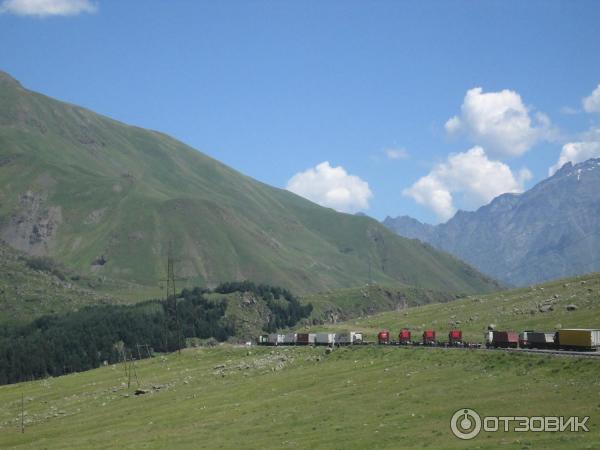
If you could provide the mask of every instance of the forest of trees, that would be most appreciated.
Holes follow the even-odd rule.
[[[203,295],[211,291],[199,288],[183,290],[177,297],[177,317],[173,313],[174,299],[150,301],[134,305],[104,305],[92,306],[64,315],[44,316],[26,325],[0,324],[0,384],[4,384],[92,369],[98,367],[105,361],[112,363],[120,361],[123,357],[123,351],[130,352],[133,357],[138,357],[137,344],[146,345],[155,351],[164,352],[174,351],[185,345],[185,338],[213,338],[221,342],[235,335],[235,327],[226,317],[227,302],[209,300]],[[295,325],[300,319],[309,315],[312,310],[312,305],[303,306],[288,290],[265,285],[257,286],[250,282],[223,283],[214,291],[219,293],[250,292],[263,299],[271,311],[269,323],[264,327],[264,332]]]
[[[220,285],[213,291],[225,294],[238,291],[241,292],[251,292],[265,301],[272,314],[269,321],[264,330],[268,332],[276,331],[277,329],[294,326],[301,319],[310,315],[313,308],[312,304],[302,305],[297,298],[293,296],[290,292],[282,288],[263,284],[257,285],[249,281],[241,282],[228,282]]]

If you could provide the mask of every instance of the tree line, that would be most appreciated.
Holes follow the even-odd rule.
[[[157,352],[172,352],[184,346],[186,338],[213,338],[222,342],[235,335],[235,326],[226,316],[227,304],[225,300],[214,301],[206,298],[207,288],[184,289],[175,299],[149,301],[134,305],[95,305],[62,315],[43,316],[26,325],[0,324],[0,384],[5,384],[93,369],[106,362],[111,363],[119,362],[123,356],[123,349],[134,350],[138,344],[147,345]],[[303,306],[289,291],[276,287],[243,282],[239,283],[224,283],[214,290],[220,293],[251,292],[265,301],[271,312],[263,331],[272,331],[281,327],[292,326],[312,312],[312,305]],[[177,316],[173,315],[173,301],[176,305]]]
[[[228,282],[220,285],[213,291],[224,294],[235,292],[251,292],[258,297],[262,298],[266,303],[271,312],[271,315],[268,322],[263,331],[272,332],[282,328],[294,326],[301,319],[307,317],[311,314],[313,308],[312,304],[302,305],[296,297],[289,291],[280,287],[276,287],[264,284],[255,285],[252,281],[244,281],[240,282]]]

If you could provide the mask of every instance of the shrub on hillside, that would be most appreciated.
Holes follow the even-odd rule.
[[[40,257],[32,256],[30,257],[25,257],[23,258],[25,262],[26,266],[33,270],[45,272],[53,275],[64,281],[67,277],[66,270],[61,264],[51,258],[43,256]]]

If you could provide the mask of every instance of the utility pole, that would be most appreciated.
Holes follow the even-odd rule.
[[[177,308],[176,288],[175,281],[179,281],[184,279],[176,279],[175,277],[173,252],[172,247],[172,243],[169,242],[167,264],[167,279],[159,281],[166,281],[166,295],[165,304],[167,312],[167,318],[165,324],[165,348],[168,349],[168,333],[172,325],[174,325],[177,331],[177,348],[179,355],[181,351],[182,341],[182,331]]]
[[[125,347],[121,350],[121,355],[125,376],[127,379],[127,387],[129,390],[130,386],[130,378],[131,380],[130,371],[128,366],[127,355],[127,351]]]
[[[126,350],[125,349],[124,356],[124,362],[127,375],[127,386],[128,390],[130,388],[131,380],[131,368],[129,364],[128,366],[128,362]]]
[[[140,384],[135,365],[135,362],[131,350],[128,357],[127,353],[127,349],[125,349],[123,353],[123,363],[124,363],[127,380],[127,385],[128,389],[130,388],[132,376],[132,371],[135,378],[136,384],[139,387]]]
[[[136,369],[135,362],[131,354],[130,353],[131,358],[130,359],[130,374],[131,376],[131,371],[133,368],[133,371],[136,382],[137,387],[139,388],[140,384]]]

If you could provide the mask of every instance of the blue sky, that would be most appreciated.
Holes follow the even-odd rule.
[[[348,212],[362,210],[376,218],[407,214],[428,222],[446,221],[457,209],[475,209],[500,192],[524,190],[548,176],[550,166],[600,155],[600,61],[600,2],[592,1],[447,1],[433,2],[369,1],[252,1],[214,2],[176,1],[0,0],[0,67],[33,90],[86,107],[125,122],[166,132],[244,173],[269,184],[290,189],[323,204]]]

